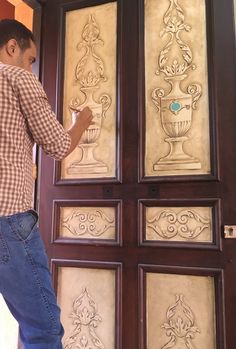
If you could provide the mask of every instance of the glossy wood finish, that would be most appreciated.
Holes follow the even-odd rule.
[[[39,188],[39,202],[40,226],[49,256],[55,263],[79,261],[87,261],[97,263],[122,263],[122,293],[121,297],[122,307],[122,314],[119,326],[122,330],[122,338],[117,341],[117,349],[145,349],[143,327],[141,323],[144,313],[143,296],[144,278],[140,268],[164,268],[166,272],[174,272],[198,275],[214,275],[217,286],[217,349],[231,349],[236,347],[236,333],[234,329],[234,320],[236,316],[236,241],[223,239],[223,226],[227,224],[236,224],[236,153],[235,149],[236,111],[235,92],[236,88],[235,47],[233,12],[233,0],[225,2],[220,0],[206,1],[208,11],[211,15],[208,19],[209,71],[210,80],[212,152],[214,161],[212,175],[208,176],[179,178],[175,177],[158,180],[143,180],[142,169],[142,156],[143,114],[144,108],[142,58],[143,47],[141,1],[133,0],[120,0],[118,20],[119,25],[118,38],[119,43],[117,79],[118,97],[118,105],[120,116],[121,139],[119,164],[120,170],[120,183],[107,182],[56,183],[55,178],[55,168],[53,160],[41,153],[40,161],[41,165]],[[163,201],[183,202],[187,206],[195,206],[197,202],[209,202],[217,206],[214,222],[214,246],[200,245],[191,249],[191,244],[157,244],[153,246],[140,243],[140,229],[139,202],[146,200]],[[120,200],[122,204],[122,211],[120,215],[120,224],[122,228],[122,244],[113,246],[84,244],[62,242],[58,243],[53,242],[53,200],[72,202],[79,200],[99,201],[105,204],[107,200]],[[102,4],[108,1],[84,0],[47,0],[43,8],[42,57],[42,81],[50,101],[55,110],[58,105],[58,88],[63,81],[57,77],[60,70],[59,34],[61,30],[60,15],[63,7],[77,8]],[[224,319],[226,324],[224,331]]]

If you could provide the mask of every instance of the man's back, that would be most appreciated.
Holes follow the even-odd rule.
[[[0,64],[0,179],[0,216],[10,215],[14,213],[28,210],[31,206],[33,185],[32,172],[32,153],[33,139],[28,129],[27,123],[21,111],[21,102],[19,98],[19,87],[21,87],[19,81],[23,79],[27,72],[20,68],[12,66]],[[30,88],[25,85],[25,89]]]
[[[56,120],[55,115],[52,111],[43,88],[34,75],[21,68],[0,63],[0,216],[10,215],[19,212],[24,212],[32,207],[32,192],[33,188],[32,165],[32,149],[34,142],[42,146],[46,153],[50,154],[56,159],[61,160],[68,151],[70,144],[70,138],[61,125]]]

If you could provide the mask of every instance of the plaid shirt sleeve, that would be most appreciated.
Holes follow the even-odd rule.
[[[26,119],[29,129],[35,142],[42,147],[45,152],[57,160],[62,160],[68,153],[71,143],[71,139],[68,133],[64,129],[57,119],[49,104],[47,97],[42,86],[34,74],[29,73],[25,71],[18,76],[16,85],[17,87],[17,93],[19,98],[21,111]]]

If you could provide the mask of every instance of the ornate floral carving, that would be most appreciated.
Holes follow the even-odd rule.
[[[102,46],[104,45],[104,41],[100,37],[100,30],[94,16],[90,15],[88,21],[83,30],[82,36],[83,40],[77,46],[78,50],[85,49],[85,52],[83,56],[80,60],[76,67],[76,73],[75,71],[76,80],[84,87],[90,87],[95,86],[102,80],[106,81],[106,77],[104,75],[104,64],[100,57],[95,53],[95,48],[97,45]],[[94,69],[86,71],[86,67],[91,68],[91,62]]]
[[[170,209],[165,209],[151,219],[147,219],[147,227],[153,230],[157,234],[161,237],[165,239],[171,239],[178,235],[185,239],[189,240],[194,239],[201,234],[203,230],[210,227],[210,221],[202,216],[192,209],[186,209],[179,212],[175,212]]]
[[[87,211],[83,211],[78,209],[74,211],[67,217],[62,221],[62,226],[69,230],[71,234],[77,236],[81,236],[85,234],[89,234],[93,237],[97,237],[102,235],[109,229],[115,227],[115,219],[109,217],[100,209],[91,209]]]
[[[166,13],[163,20],[166,27],[161,31],[160,36],[162,37],[167,34],[169,35],[169,40],[159,55],[159,65],[160,69],[155,73],[160,74],[158,73],[162,72],[167,76],[172,76],[181,75],[185,73],[189,68],[195,69],[196,68],[194,64],[192,64],[192,52],[189,46],[181,39],[180,35],[183,30],[188,32],[192,29],[189,25],[184,23],[185,19],[184,12],[182,8],[178,5],[178,0],[169,0],[170,4],[168,9]],[[174,59],[173,64],[169,66],[166,64],[169,58],[168,55],[174,43],[175,41],[182,52],[183,63],[179,63],[178,60]]]
[[[105,347],[100,339],[96,333],[95,329],[97,328],[99,324],[102,320],[97,312],[97,308],[95,303],[89,293],[86,287],[77,299],[73,303],[73,310],[71,314],[71,318],[73,318],[73,322],[74,328],[70,336],[65,339],[64,345],[65,349],[105,349]]]
[[[178,342],[181,341],[181,344],[184,344],[186,349],[195,349],[194,345],[191,343],[194,338],[196,333],[200,333],[199,328],[195,324],[194,314],[191,309],[184,301],[184,297],[181,293],[180,295],[176,295],[176,300],[175,304],[169,307],[166,314],[167,320],[161,327],[166,330],[166,335],[171,338],[165,345],[160,348],[163,349],[167,349],[177,347]],[[181,346],[182,349],[185,348]]]
[[[193,62],[193,56],[190,46],[183,40],[181,36],[184,31],[189,32],[191,28],[185,21],[185,17],[183,9],[179,5],[178,0],[169,0],[169,6],[164,16],[163,21],[165,26],[160,35],[161,37],[168,36],[169,40],[161,51],[158,57],[158,67],[156,74],[164,74],[164,80],[168,82],[171,86],[169,92],[165,92],[163,88],[158,87],[153,90],[151,98],[161,116],[161,123],[164,131],[168,137],[164,140],[169,144],[170,152],[164,157],[159,159],[157,163],[153,165],[154,170],[171,170],[194,169],[200,169],[201,167],[199,160],[194,158],[185,152],[183,145],[188,138],[186,135],[191,127],[193,110],[196,109],[196,104],[201,96],[201,88],[200,84],[190,84],[187,88],[186,93],[181,87],[181,83],[188,75],[190,69],[196,69],[196,66]]]

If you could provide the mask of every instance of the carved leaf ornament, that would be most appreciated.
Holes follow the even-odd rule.
[[[98,326],[98,325],[102,320],[97,312],[97,308],[95,303],[88,291],[86,287],[77,299],[73,303],[73,310],[71,314],[71,318],[73,318],[73,322],[74,328],[70,336],[66,338],[64,343],[65,349],[105,349],[105,347],[100,339],[97,334],[95,330]]]
[[[180,339],[185,344],[185,348],[190,349],[195,349],[194,344],[193,346],[192,341],[195,337],[195,334],[201,332],[195,324],[194,315],[191,309],[184,301],[184,296],[181,294],[176,295],[176,301],[174,305],[169,307],[167,311],[167,321],[160,327],[166,330],[166,335],[171,338],[165,345],[160,348],[165,349],[174,348],[177,344]]]

